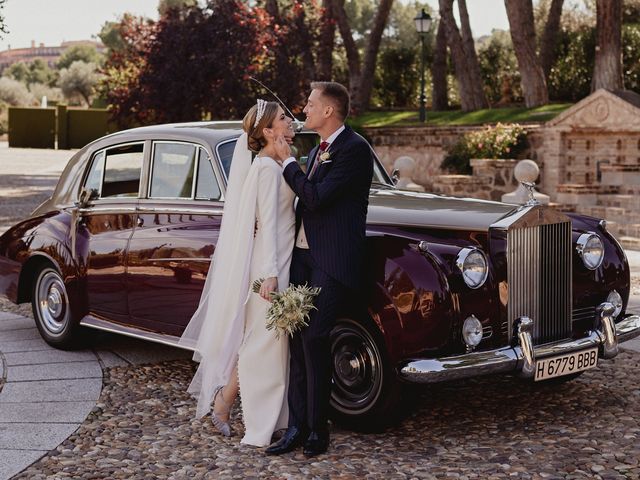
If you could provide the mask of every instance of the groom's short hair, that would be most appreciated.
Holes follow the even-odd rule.
[[[350,111],[350,97],[347,88],[340,83],[327,81],[317,81],[311,83],[311,88],[314,89],[320,90],[324,96],[330,100],[334,105],[337,113],[343,122],[347,117]]]

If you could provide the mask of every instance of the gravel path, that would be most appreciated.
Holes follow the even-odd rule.
[[[191,361],[180,361],[137,367],[117,367],[107,371],[102,395],[96,407],[80,429],[54,451],[15,478],[34,480],[54,478],[93,478],[134,479],[167,478],[495,478],[640,478],[640,422],[639,355],[624,352],[612,361],[602,361],[600,367],[565,385],[545,386],[526,383],[507,377],[493,377],[433,386],[415,394],[417,399],[410,417],[399,426],[382,434],[361,434],[333,427],[330,453],[309,461],[299,451],[280,457],[266,457],[260,449],[238,445],[242,427],[240,415],[234,412],[232,425],[237,434],[230,439],[217,435],[208,421],[192,420],[196,402],[185,392],[195,368]]]
[[[631,281],[631,295],[640,295],[640,272],[635,271],[637,272],[632,272]]]

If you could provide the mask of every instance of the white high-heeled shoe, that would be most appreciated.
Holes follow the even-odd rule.
[[[231,436],[231,429],[230,425],[228,421],[224,421],[218,416],[214,410],[215,405],[218,394],[220,397],[219,401],[223,404],[222,405],[226,410],[225,412],[221,412],[221,414],[227,414],[230,419],[232,405],[227,404],[223,396],[222,392],[223,386],[218,386],[214,393],[211,411],[211,415],[212,423],[217,430],[224,436],[229,437]]]

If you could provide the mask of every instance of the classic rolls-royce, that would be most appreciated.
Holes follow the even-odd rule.
[[[536,381],[565,381],[617,355],[619,343],[640,335],[640,317],[627,311],[631,278],[625,254],[602,220],[560,211],[531,202],[524,206],[403,191],[398,190],[377,160],[370,195],[367,234],[368,268],[361,303],[367,307],[344,313],[332,332],[333,389],[330,403],[337,417],[363,424],[383,420],[401,397],[403,382],[429,383],[495,373],[512,374]],[[78,151],[69,161],[51,198],[0,237],[0,293],[16,303],[31,302],[37,327],[45,341],[59,349],[82,345],[83,334],[89,327],[175,346],[197,306],[219,231],[232,152],[240,132],[240,122],[204,122],[136,128],[106,136]],[[308,152],[319,139],[311,132],[303,132],[294,139],[298,153]]]

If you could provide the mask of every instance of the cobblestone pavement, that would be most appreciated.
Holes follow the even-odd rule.
[[[640,478],[640,391],[638,384],[639,355],[623,352],[614,360],[601,362],[599,367],[564,385],[548,386],[523,382],[508,377],[493,377],[432,386],[413,394],[417,398],[411,414],[400,426],[379,434],[361,434],[333,427],[330,453],[308,461],[299,451],[276,458],[265,456],[261,449],[239,445],[242,426],[240,414],[234,413],[232,424],[236,436],[227,438],[217,435],[208,420],[193,420],[195,405],[186,390],[194,370],[193,363],[185,360],[138,367],[117,367],[106,371],[103,393],[98,403],[81,428],[54,451],[15,478],[22,479],[81,478],[145,479],[150,478],[433,478],[598,478]]]

